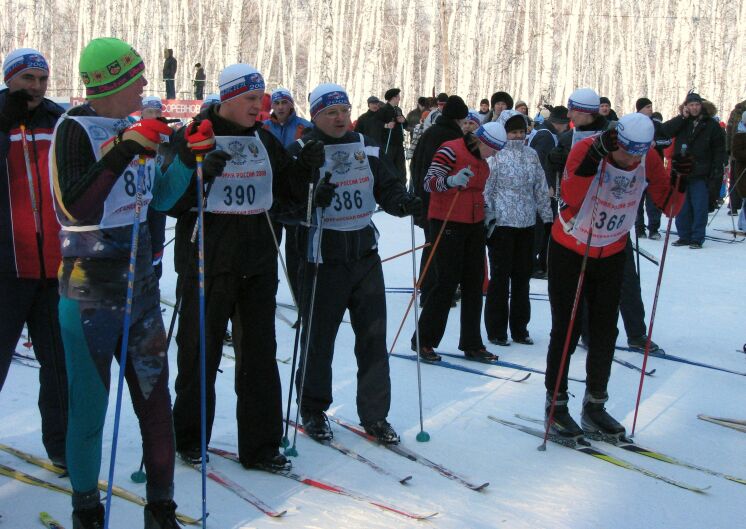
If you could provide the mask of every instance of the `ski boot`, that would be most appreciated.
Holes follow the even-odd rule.
[[[419,356],[420,360],[427,362],[437,362],[441,361],[441,356],[435,352],[432,347],[424,346],[420,346]],[[411,351],[417,352],[416,346],[412,344]]]
[[[644,334],[644,335],[637,337],[628,337],[627,342],[629,348],[635,350],[644,352],[647,342],[648,336]],[[649,352],[657,352],[660,348],[656,343],[651,340]]]
[[[478,361],[483,362],[492,362],[498,360],[498,356],[488,351],[487,351],[485,347],[482,347],[477,349],[470,349],[464,350],[464,354],[466,359]]]
[[[376,421],[362,424],[363,427],[368,434],[374,436],[380,443],[387,444],[397,444],[400,442],[400,438],[391,425],[384,419]]]
[[[593,393],[586,391],[583,401],[583,410],[581,418],[581,423],[583,431],[590,436],[606,441],[612,442],[617,442],[621,440],[628,440],[625,436],[626,430],[623,426],[606,412],[604,404],[608,401],[608,392],[603,392]]]
[[[567,393],[562,392],[557,394],[552,422],[549,426],[548,431],[559,443],[571,446],[578,444],[588,444],[583,435],[583,431],[578,425],[569,413],[568,404],[569,399]],[[545,429],[549,420],[552,398],[552,393],[547,392],[545,404]]]
[[[324,412],[320,411],[303,408],[301,411],[301,417],[304,430],[308,436],[317,441],[328,441],[332,439],[333,435],[328,418]]]
[[[291,470],[292,466],[292,462],[276,450],[269,450],[264,453],[260,454],[257,459],[247,464],[242,461],[242,465],[246,468],[250,468],[275,473],[279,473]]]
[[[177,506],[173,500],[168,500],[149,503],[144,507],[144,529],[182,529],[176,517],[176,508]]]
[[[103,529],[105,518],[105,511],[102,504],[98,503],[96,506],[91,508],[74,510],[72,515],[73,529]]]
[[[202,461],[202,455],[200,447],[197,447],[178,451],[178,455],[181,460],[190,465],[201,465]],[[205,461],[209,463],[209,453]]]

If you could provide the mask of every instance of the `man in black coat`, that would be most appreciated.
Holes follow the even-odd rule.
[[[375,96],[370,96],[367,100],[368,110],[357,118],[354,130],[355,131],[375,139],[380,142],[381,131],[383,128],[381,124],[375,119],[376,112],[380,109],[382,102]]]
[[[175,99],[176,95],[175,86],[175,78],[177,70],[177,61],[173,55],[173,49],[166,49],[164,53],[165,59],[163,69],[163,76],[166,86],[166,99]]]
[[[380,140],[384,155],[387,156],[397,170],[401,182],[406,186],[406,172],[404,150],[404,131],[409,126],[401,110],[398,105],[401,97],[399,88],[393,88],[386,91],[385,96],[386,102],[375,115],[376,119],[383,124],[382,136]]]
[[[410,190],[423,201],[422,215],[415,218],[416,224],[423,229],[426,242],[432,243],[435,235],[430,233],[427,215],[429,204],[430,194],[424,190],[424,179],[435,153],[444,142],[463,137],[461,123],[468,115],[468,108],[462,98],[453,94],[447,100],[440,116],[436,119],[435,124],[427,129],[422,135],[414,152],[410,165]],[[421,257],[420,270],[424,267],[430,252],[430,245],[423,249]],[[423,301],[429,285],[427,278],[432,276],[426,275],[425,280],[421,287]]]
[[[686,152],[694,157],[695,164],[686,193],[686,198],[683,206],[676,218],[676,226],[679,238],[672,246],[688,246],[692,249],[701,249],[705,238],[708,209],[713,209],[722,184],[724,167],[726,161],[725,146],[725,134],[717,121],[713,119],[702,104],[703,100],[698,94],[692,92],[688,94],[681,110],[681,114],[662,124],[662,132],[670,137],[675,137],[674,155],[680,154],[686,144]]]

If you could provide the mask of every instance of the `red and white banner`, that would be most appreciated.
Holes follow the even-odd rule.
[[[163,99],[162,103],[164,106],[163,117],[168,118],[173,118],[188,119],[193,117],[198,114],[202,103],[202,100],[189,100],[175,99],[171,100]],[[72,107],[85,103],[86,99],[82,97],[71,97],[70,102]],[[132,114],[134,116],[139,116],[139,111]]]

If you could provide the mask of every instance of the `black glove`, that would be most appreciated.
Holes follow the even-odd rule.
[[[221,175],[227,163],[232,157],[231,155],[224,151],[220,150],[215,150],[206,155],[202,164],[203,172],[203,177],[205,181],[210,181]]]
[[[329,182],[332,175],[330,172],[326,172],[324,179],[319,182],[315,189],[313,202],[315,206],[325,208],[331,205],[335,192],[338,185]]]
[[[576,176],[589,177],[593,177],[597,173],[599,164],[609,153],[618,149],[617,133],[616,129],[608,129],[595,138],[591,146],[588,150],[586,155],[575,172]]]
[[[407,194],[402,200],[399,206],[402,216],[410,216],[418,217],[422,215],[423,211],[423,203],[421,198],[415,195]]]
[[[18,90],[13,92],[9,92],[6,96],[5,104],[0,114],[0,128],[3,132],[8,133],[12,127],[21,124],[27,124],[30,116],[28,106],[28,102],[32,101],[33,97],[25,90]]]
[[[564,168],[567,158],[567,154],[562,146],[558,146],[549,151],[548,156],[548,160],[552,165],[560,170]]]
[[[694,157],[690,154],[681,154],[679,153],[672,158],[671,186],[675,186],[678,178],[678,191],[682,193],[686,191],[691,173],[694,167]]]
[[[323,166],[325,162],[325,154],[323,142],[318,140],[309,140],[303,147],[297,156],[298,162],[305,168],[311,170],[319,168]]]

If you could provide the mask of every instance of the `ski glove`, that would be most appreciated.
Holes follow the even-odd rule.
[[[421,198],[411,194],[406,194],[402,200],[399,206],[401,212],[401,216],[409,216],[420,217],[423,212],[423,203]]]
[[[200,120],[196,119],[191,122],[183,129],[185,142],[178,142],[179,148],[179,157],[184,165],[192,169],[196,167],[196,160],[195,155],[200,154],[204,155],[215,148],[215,137],[212,127],[212,123],[208,120]]]
[[[454,175],[446,177],[446,185],[450,188],[457,187],[457,186],[462,188],[467,186],[469,182],[470,178],[474,176],[474,173],[467,167],[460,170]]]
[[[678,175],[678,191],[684,193],[688,185],[690,175],[694,168],[694,157],[690,154],[683,154],[679,153],[672,158],[671,186],[676,186],[677,177]]]
[[[562,146],[558,146],[549,151],[548,155],[548,159],[552,166],[560,170],[564,169],[568,155]]]
[[[586,155],[575,172],[576,176],[589,177],[593,177],[597,173],[599,164],[609,153],[617,150],[618,146],[617,133],[616,129],[608,129],[595,138],[591,146],[588,150]]]
[[[204,180],[208,182],[221,175],[227,163],[232,157],[231,155],[224,151],[220,150],[215,150],[206,155],[202,163],[203,175]]]
[[[0,131],[8,133],[14,125],[27,124],[29,117],[28,102],[32,101],[32,97],[26,90],[18,90],[7,94],[5,104],[0,114]]]
[[[315,206],[325,208],[331,205],[335,192],[338,185],[329,182],[332,175],[330,172],[326,172],[324,179],[319,182],[314,192],[314,197],[313,201]]]
[[[319,140],[309,140],[303,147],[297,156],[297,160],[302,167],[309,170],[317,169],[323,166],[325,161],[325,154],[323,142]]]
[[[142,155],[148,157],[154,157],[158,146],[162,141],[162,136],[170,136],[173,131],[161,119],[143,119],[123,130],[119,135],[108,140],[100,147],[105,156],[112,150],[117,150],[125,155],[129,155],[130,159],[135,156]]]

